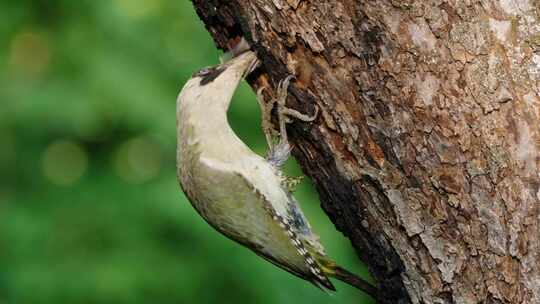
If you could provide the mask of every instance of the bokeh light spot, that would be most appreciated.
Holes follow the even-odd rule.
[[[51,57],[51,53],[48,40],[46,36],[40,33],[29,31],[22,31],[16,35],[11,42],[10,49],[9,63],[17,70],[22,72],[30,76],[39,76],[46,69],[50,62]]]
[[[59,140],[52,143],[48,146],[43,154],[42,161],[42,167],[44,176],[51,182],[58,185],[72,185],[80,179],[88,167],[88,157],[86,152],[76,143],[66,140]]]
[[[130,18],[143,18],[153,14],[160,8],[161,4],[161,0],[116,0],[117,7],[122,14]]]
[[[124,180],[131,183],[144,183],[154,178],[160,173],[162,160],[162,155],[160,146],[156,142],[156,141],[146,136],[141,136],[127,141],[119,148],[115,156],[114,165],[116,173]]]

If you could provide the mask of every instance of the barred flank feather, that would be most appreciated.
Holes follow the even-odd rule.
[[[303,258],[306,264],[310,270],[313,275],[314,282],[317,286],[326,288],[330,290],[335,291],[335,287],[333,285],[323,272],[319,266],[313,258],[306,249],[303,244],[286,219],[273,210],[268,210],[271,212],[273,219],[279,222],[281,227],[286,231],[289,236],[292,243]]]
[[[287,234],[291,242],[303,258],[312,275],[296,273],[289,270],[293,274],[303,277],[322,289],[327,289],[335,292],[336,289],[306,248],[286,218],[281,215],[273,208],[271,204],[259,190],[253,187],[253,190],[261,199],[264,202],[263,207],[268,213],[279,225]],[[241,174],[237,174],[245,181],[247,185],[252,186]],[[277,265],[288,269],[285,265]]]

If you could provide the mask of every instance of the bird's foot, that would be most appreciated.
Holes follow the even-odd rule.
[[[316,107],[315,115],[309,116],[286,106],[286,101],[288,94],[288,87],[293,76],[291,75],[280,81],[277,91],[277,98],[272,100],[268,105],[264,103],[262,93],[264,89],[262,87],[257,93],[259,103],[261,107],[262,119],[262,126],[269,149],[267,156],[267,159],[275,166],[279,168],[286,162],[290,155],[291,148],[288,139],[286,127],[286,124],[292,122],[291,117],[304,122],[311,122],[315,120],[318,114],[318,108]],[[273,134],[276,132],[271,122],[271,112],[275,104],[277,104],[277,109],[279,128],[279,140],[277,144],[274,143]]]

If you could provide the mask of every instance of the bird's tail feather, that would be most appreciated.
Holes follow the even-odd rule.
[[[343,268],[339,266],[335,265],[333,272],[333,276],[337,279],[359,289],[363,291],[372,297],[377,300],[380,296],[379,291],[375,286],[354,274]]]

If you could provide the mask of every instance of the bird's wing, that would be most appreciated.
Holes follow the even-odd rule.
[[[213,226],[218,230],[232,239],[244,245],[279,267],[324,289],[335,290],[334,286],[323,272],[315,258],[309,252],[290,219],[287,208],[280,208],[281,204],[272,203],[268,196],[273,195],[266,193],[268,189],[263,189],[252,181],[253,176],[246,176],[246,172],[252,175],[254,170],[240,172],[223,163],[219,163],[206,159],[201,159],[201,164],[208,166],[205,170],[212,170],[211,174],[202,174],[202,176],[212,176],[213,180],[209,183],[227,189],[226,194],[213,191],[218,197],[209,198],[209,201],[215,201],[222,202],[228,200],[235,200],[238,208],[231,208],[231,204],[225,207],[228,210],[214,210],[211,214],[227,214],[228,220],[207,220],[218,224]],[[219,227],[219,225],[228,225],[228,227]]]

